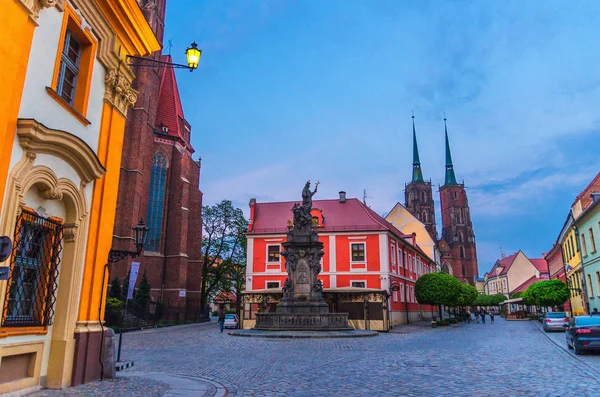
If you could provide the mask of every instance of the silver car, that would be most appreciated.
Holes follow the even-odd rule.
[[[545,332],[552,331],[560,331],[564,332],[569,323],[569,320],[564,312],[550,312],[545,315],[543,322],[543,328]]]

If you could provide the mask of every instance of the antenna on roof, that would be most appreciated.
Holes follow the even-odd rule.
[[[170,40],[169,38],[167,46],[168,50],[168,54],[170,57],[171,53],[171,48],[173,47],[172,42],[171,38]]]
[[[372,196],[368,196],[367,193],[366,189],[364,189],[363,192],[363,204],[367,205],[367,203],[366,199],[369,198],[373,198]]]
[[[501,258],[504,259],[506,256],[504,252],[503,251],[502,247],[500,247]]]

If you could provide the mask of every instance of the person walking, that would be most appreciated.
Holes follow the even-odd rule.
[[[471,312],[468,308],[466,311],[466,315],[467,323],[471,323]]]
[[[479,324],[480,322],[480,318],[479,313],[476,309],[474,312],[475,320],[476,318],[476,323]]]
[[[225,315],[223,309],[219,309],[218,318],[219,328],[220,326],[220,331],[222,334],[224,329],[224,325]]]
[[[482,319],[482,324],[485,324],[485,314],[486,314],[484,310],[485,309],[481,309],[480,311],[481,321]]]
[[[494,323],[494,318],[495,314],[493,309],[492,309],[489,314],[491,322],[492,323]]]

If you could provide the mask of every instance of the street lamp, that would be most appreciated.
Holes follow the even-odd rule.
[[[140,219],[139,223],[134,227],[132,229],[134,232],[136,251],[110,250],[109,255],[108,262],[111,263],[119,262],[121,260],[129,256],[134,258],[140,255],[143,250],[146,243],[147,238],[149,230],[144,223],[143,219]]]
[[[180,68],[189,69],[191,73],[197,68],[201,58],[202,50],[198,49],[198,44],[194,42],[185,50],[187,64],[178,64],[170,62],[158,60],[152,58],[127,55],[127,59],[133,60],[127,65],[132,66],[136,65],[141,66],[149,66],[161,68]]]

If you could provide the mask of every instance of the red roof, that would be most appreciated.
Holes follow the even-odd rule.
[[[593,200],[590,193],[596,193],[600,192],[600,171],[588,185],[576,198],[573,204],[574,206],[578,200],[581,200],[582,211],[584,211],[592,204]]]
[[[489,277],[495,277],[501,275],[503,275],[507,273],[519,252],[513,254],[501,259],[496,261],[496,262],[492,269],[488,272]],[[500,267],[502,267],[502,269],[500,273],[496,274],[496,269]]]
[[[533,259],[529,259],[532,263],[540,273],[547,273],[549,272],[548,268],[548,264],[546,260],[543,258],[537,258]]]
[[[228,302],[235,303],[237,299],[235,294],[230,292],[226,292],[222,291],[213,299],[213,302],[217,303]]]
[[[356,198],[349,198],[342,204],[339,199],[313,200],[313,209],[321,209],[323,216],[323,227],[318,227],[318,232],[361,231],[389,231],[401,239],[412,239],[411,235],[404,234],[393,225]],[[288,221],[293,219],[292,207],[297,202],[289,201],[287,202],[255,203],[252,227],[248,234],[252,235],[261,234],[286,234]],[[427,256],[421,248],[417,245],[413,246],[423,255]]]
[[[181,130],[180,119],[185,121],[181,100],[175,75],[173,68],[164,68],[162,73],[156,121],[156,127],[160,132],[160,127],[164,126],[168,128],[168,134],[172,136],[179,137],[189,143],[189,139],[185,139],[186,135]],[[172,62],[171,55],[162,55],[160,61]]]

